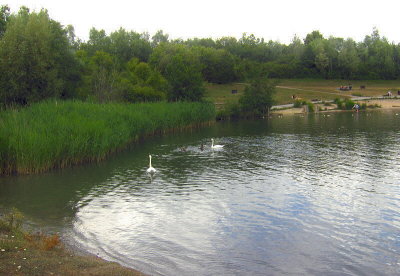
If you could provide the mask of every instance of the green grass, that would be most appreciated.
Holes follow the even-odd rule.
[[[397,90],[400,90],[400,80],[378,80],[358,81],[338,80],[304,79],[279,79],[276,90],[277,92],[274,97],[275,103],[277,105],[293,103],[292,95],[296,94],[296,97],[306,101],[310,101],[316,99],[323,101],[333,100],[336,98],[348,98],[354,95],[359,96],[368,96],[372,97],[381,96],[387,93],[387,91],[392,90],[393,96],[397,96]],[[217,108],[220,109],[227,103],[237,103],[245,88],[245,84],[240,83],[217,85],[219,84],[206,84],[206,95],[207,99],[215,103]],[[339,86],[352,84],[353,89],[350,91],[338,91]],[[230,93],[233,89],[237,89],[239,93],[235,94]],[[367,89],[360,89],[360,85],[365,85]]]
[[[53,168],[60,168],[85,162],[95,162],[103,159],[113,152],[125,147],[142,136],[188,127],[210,121],[215,118],[215,107],[209,103],[171,103],[119,104],[115,103],[99,104],[75,101],[50,101],[36,104],[30,107],[19,110],[2,111],[0,115],[0,174],[7,174],[17,173],[22,174],[43,172]]]
[[[206,91],[205,96],[206,100],[210,101],[214,103],[215,103],[217,109],[219,109],[223,107],[226,103],[237,103],[239,98],[243,93],[245,88],[245,84],[241,83],[223,84],[212,84],[208,83],[207,85],[206,83]],[[237,90],[237,94],[232,94],[232,90]]]

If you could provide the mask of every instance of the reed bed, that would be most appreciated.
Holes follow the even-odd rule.
[[[61,168],[85,162],[96,162],[104,159],[110,154],[124,148],[130,143],[148,135],[195,126],[212,121],[215,117],[215,110],[213,104],[207,103],[190,103],[186,102],[172,103],[152,103],[130,104],[115,103],[99,104],[76,101],[47,101],[19,110],[0,111],[0,174],[20,174],[39,173],[55,168]]]

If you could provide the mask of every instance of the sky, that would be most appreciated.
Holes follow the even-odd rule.
[[[47,9],[51,18],[65,25],[74,25],[76,36],[87,41],[90,28],[103,29],[109,34],[121,27],[140,33],[147,32],[152,36],[160,29],[172,39],[180,38],[184,39],[193,38],[211,38],[216,39],[227,36],[235,37],[239,39],[243,33],[253,34],[257,37],[282,43],[289,44],[295,35],[304,40],[307,34],[318,29],[326,38],[330,36],[346,38],[352,38],[358,42],[363,40],[365,36],[372,34],[373,28],[377,28],[381,36],[385,37],[391,42],[400,43],[399,14],[400,0],[363,1],[353,0],[253,0],[152,0],[70,0],[66,1],[50,0],[0,0],[0,5],[8,4],[12,13],[17,12],[22,5],[27,6],[32,11],[38,11],[42,8]]]

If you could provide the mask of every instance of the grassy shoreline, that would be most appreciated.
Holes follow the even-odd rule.
[[[280,105],[293,103],[293,95],[304,100],[309,101],[316,99],[323,101],[329,101],[338,98],[350,98],[354,96],[376,97],[384,95],[390,90],[392,91],[394,96],[397,95],[397,91],[400,90],[400,80],[335,80],[313,79],[275,79],[278,83],[276,90],[278,92],[274,95],[275,105]],[[237,103],[245,88],[246,83],[211,84],[209,82],[206,86],[206,99],[215,103],[217,109],[221,109],[226,105],[230,103]],[[348,91],[340,91],[338,88],[343,85],[347,85],[352,84],[352,90]],[[232,93],[233,89],[237,93]]]
[[[215,110],[212,103],[191,103],[187,102],[171,103],[155,103],[125,104],[119,103],[99,104],[76,101],[47,101],[19,110],[1,111],[0,122],[0,174],[21,174],[38,173],[57,168],[62,168],[86,162],[97,162],[104,159],[109,155],[126,147],[131,143],[138,140],[142,137],[193,127],[212,121],[215,117]]]
[[[109,262],[95,256],[87,255],[78,255],[65,247],[62,243],[57,235],[46,235],[42,233],[33,233],[22,229],[23,217],[16,209],[0,217],[0,275],[101,275],[113,275],[117,276],[121,275],[140,276],[146,275],[136,270],[124,267],[114,262]]]

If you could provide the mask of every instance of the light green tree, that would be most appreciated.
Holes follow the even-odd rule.
[[[357,45],[354,40],[350,39],[348,39],[344,41],[343,46],[338,55],[338,59],[339,67],[342,73],[341,77],[348,79],[353,79],[357,76],[360,63],[361,62],[359,56],[358,57]]]
[[[123,73],[119,81],[119,88],[122,95],[125,100],[131,102],[139,102],[160,101],[166,99],[167,94],[169,86],[167,81],[162,77],[160,73],[152,69],[148,63],[141,62],[137,59],[133,59],[127,63],[127,71]]]

